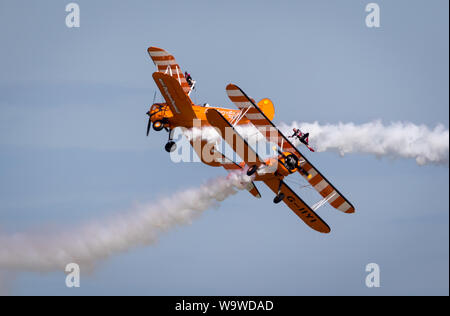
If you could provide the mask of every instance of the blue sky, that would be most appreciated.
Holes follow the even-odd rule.
[[[81,28],[71,30],[65,26],[65,2],[1,1],[0,6],[0,175],[0,229],[6,233],[25,231],[39,232],[55,228],[72,227],[126,210],[134,201],[152,201],[173,191],[197,186],[225,171],[196,164],[173,164],[163,148],[167,135],[159,132],[145,138],[146,113],[156,87],[150,76],[155,69],[146,52],[148,46],[163,47],[176,56],[180,65],[191,73],[198,84],[193,100],[232,108],[224,89],[232,81],[255,98],[270,97],[276,106],[275,122],[318,121],[322,123],[382,121],[407,121],[432,127],[441,122],[448,128],[449,107],[448,86],[448,1],[430,1],[377,1],[381,9],[381,29],[370,29],[365,26],[365,5],[370,1],[226,1],[135,1],[128,3],[117,1],[77,1],[81,10]],[[244,191],[224,201],[219,209],[208,211],[192,225],[166,233],[156,246],[137,248],[102,262],[93,273],[82,274],[80,289],[66,289],[64,271],[44,274],[24,273],[16,275],[11,290],[12,294],[40,294],[255,295],[355,294],[359,295],[448,294],[449,240],[448,219],[449,202],[448,167],[419,166],[412,160],[390,160],[361,155],[348,155],[342,158],[333,153],[318,153],[310,156],[314,163],[354,204],[357,211],[352,215],[341,214],[329,206],[319,209],[319,215],[333,228],[330,235],[321,235],[309,229],[286,206],[272,204],[273,193],[260,185],[263,198],[256,200]],[[377,262],[381,269],[381,288],[371,290],[365,286],[365,264]]]

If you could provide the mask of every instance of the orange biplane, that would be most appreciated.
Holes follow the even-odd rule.
[[[278,203],[282,201],[308,225],[315,230],[324,233],[330,233],[330,228],[317,214],[315,210],[326,203],[345,213],[351,213],[355,211],[354,207],[308,160],[277,128],[272,122],[274,115],[273,103],[267,98],[263,99],[257,103],[249,97],[236,85],[230,84],[225,88],[228,96],[239,110],[234,110],[207,106],[195,105],[189,96],[196,83],[190,77],[188,82],[173,56],[161,48],[151,47],[147,51],[158,69],[152,76],[166,102],[153,104],[147,114],[149,118],[147,129],[147,136],[152,125],[154,130],[160,131],[165,128],[169,133],[169,140],[165,147],[168,152],[173,151],[176,146],[172,139],[172,130],[177,127],[192,128],[194,120],[200,120],[202,124],[215,127],[223,138],[243,161],[239,164],[232,161],[215,149],[214,144],[210,144],[205,140],[201,140],[201,146],[194,146],[192,139],[191,144],[203,162],[210,166],[222,166],[228,171],[241,169],[254,179],[248,184],[247,189],[253,196],[260,198],[260,194],[253,181],[260,181],[264,182],[275,194],[274,203]],[[268,142],[276,144],[277,155],[266,159],[261,158],[235,129],[236,125],[254,125]],[[286,177],[297,172],[322,196],[322,200],[315,204],[313,208],[308,205],[282,180]],[[212,155],[214,159],[205,160],[202,154],[205,150]]]

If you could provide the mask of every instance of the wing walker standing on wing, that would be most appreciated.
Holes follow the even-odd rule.
[[[297,139],[307,147],[310,151],[314,152],[314,150],[309,144],[309,133],[303,133],[299,130],[301,129],[293,128],[293,132],[295,132],[290,136],[287,137]]]

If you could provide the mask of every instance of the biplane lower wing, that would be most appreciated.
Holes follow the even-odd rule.
[[[220,152],[216,150],[214,144],[203,140],[191,140],[190,143],[197,155],[203,163],[213,167],[218,167],[222,166],[226,171],[231,172],[244,169],[243,167],[228,158]],[[255,185],[253,181],[250,181],[246,188],[253,196],[257,198],[261,198],[261,194]]]
[[[237,170],[241,170],[244,168],[243,167],[233,161],[232,161],[224,156],[224,161],[222,165],[228,172],[232,172]],[[246,185],[246,190],[250,192],[253,196],[257,198],[261,198],[261,195],[259,191],[252,180]]]
[[[310,227],[315,230],[322,233],[329,233],[331,230],[329,226],[289,187],[281,180],[273,179],[264,181],[269,188],[276,194],[280,192],[284,194],[283,202]],[[280,180],[282,185],[280,187]]]
[[[176,119],[181,122],[187,127],[191,127],[193,124],[193,120],[197,118],[195,113],[192,107],[193,106],[192,102],[188,96],[187,96],[177,80],[170,75],[158,72],[154,72],[152,76],[160,91],[173,114]]]
[[[218,167],[222,166],[222,162],[226,157],[221,153],[215,150],[215,144],[201,139],[194,139],[189,141],[195,152],[202,162],[207,165],[213,167]]]
[[[248,166],[260,166],[264,164],[263,160],[259,157],[257,153],[251,148],[244,138],[239,135],[234,128],[228,121],[221,113],[214,109],[208,109],[206,112],[207,119],[211,126],[215,127],[220,131],[218,131],[222,137]]]
[[[247,189],[251,195],[252,193],[252,195],[257,198],[261,198],[261,195],[259,191],[255,185],[253,181],[252,180],[249,184],[249,187]]]
[[[267,117],[261,109],[237,86],[233,84],[229,84],[226,88],[227,93],[231,101],[241,110],[245,109],[245,115],[250,122],[254,125],[269,142],[276,143],[282,151],[295,153],[300,159],[300,165],[308,174],[299,172],[321,196],[333,207],[345,213],[354,213],[355,210],[353,206],[299,151],[278,129]]]

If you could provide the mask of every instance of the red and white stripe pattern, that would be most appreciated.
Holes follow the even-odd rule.
[[[302,165],[301,163],[302,168],[308,172],[310,176],[310,178],[304,175],[303,176],[310,184],[313,187],[317,190],[324,199],[326,199],[329,204],[335,208],[345,213],[354,213],[355,211],[354,207],[338,192],[336,188],[327,181],[307,160]]]
[[[173,55],[170,54],[166,51],[160,48],[154,47],[149,47],[148,52],[151,58],[157,67],[157,72],[168,73],[173,77],[178,80],[183,89],[186,94],[189,94],[191,88],[187,82],[182,71],[180,67],[177,63]]]
[[[233,84],[229,84],[226,88],[227,94],[230,99],[239,109],[245,113],[245,117],[251,121],[251,122],[268,141],[276,144],[284,151],[292,152],[296,152],[296,150],[289,142],[285,142],[283,137],[280,137],[280,134],[277,128],[275,128],[271,122],[263,113],[259,108],[240,88]]]
[[[260,124],[265,125],[266,120],[264,115],[263,115],[254,107],[254,103],[240,90],[240,88],[232,84],[226,86],[226,91],[231,101],[242,111],[246,113],[245,116],[250,119],[256,123],[255,125]]]
[[[335,208],[346,213],[353,213],[355,210],[349,201],[339,193],[336,188],[325,179],[313,166],[291,143],[275,126],[263,113],[260,109],[240,88],[233,84],[229,84],[226,89],[229,97],[234,104],[240,109],[245,111],[248,110],[245,115],[269,142],[276,143],[280,149],[283,151],[295,153],[300,159],[300,166],[309,173],[310,177],[302,173],[302,175],[320,194],[324,199],[328,199],[327,202]]]

